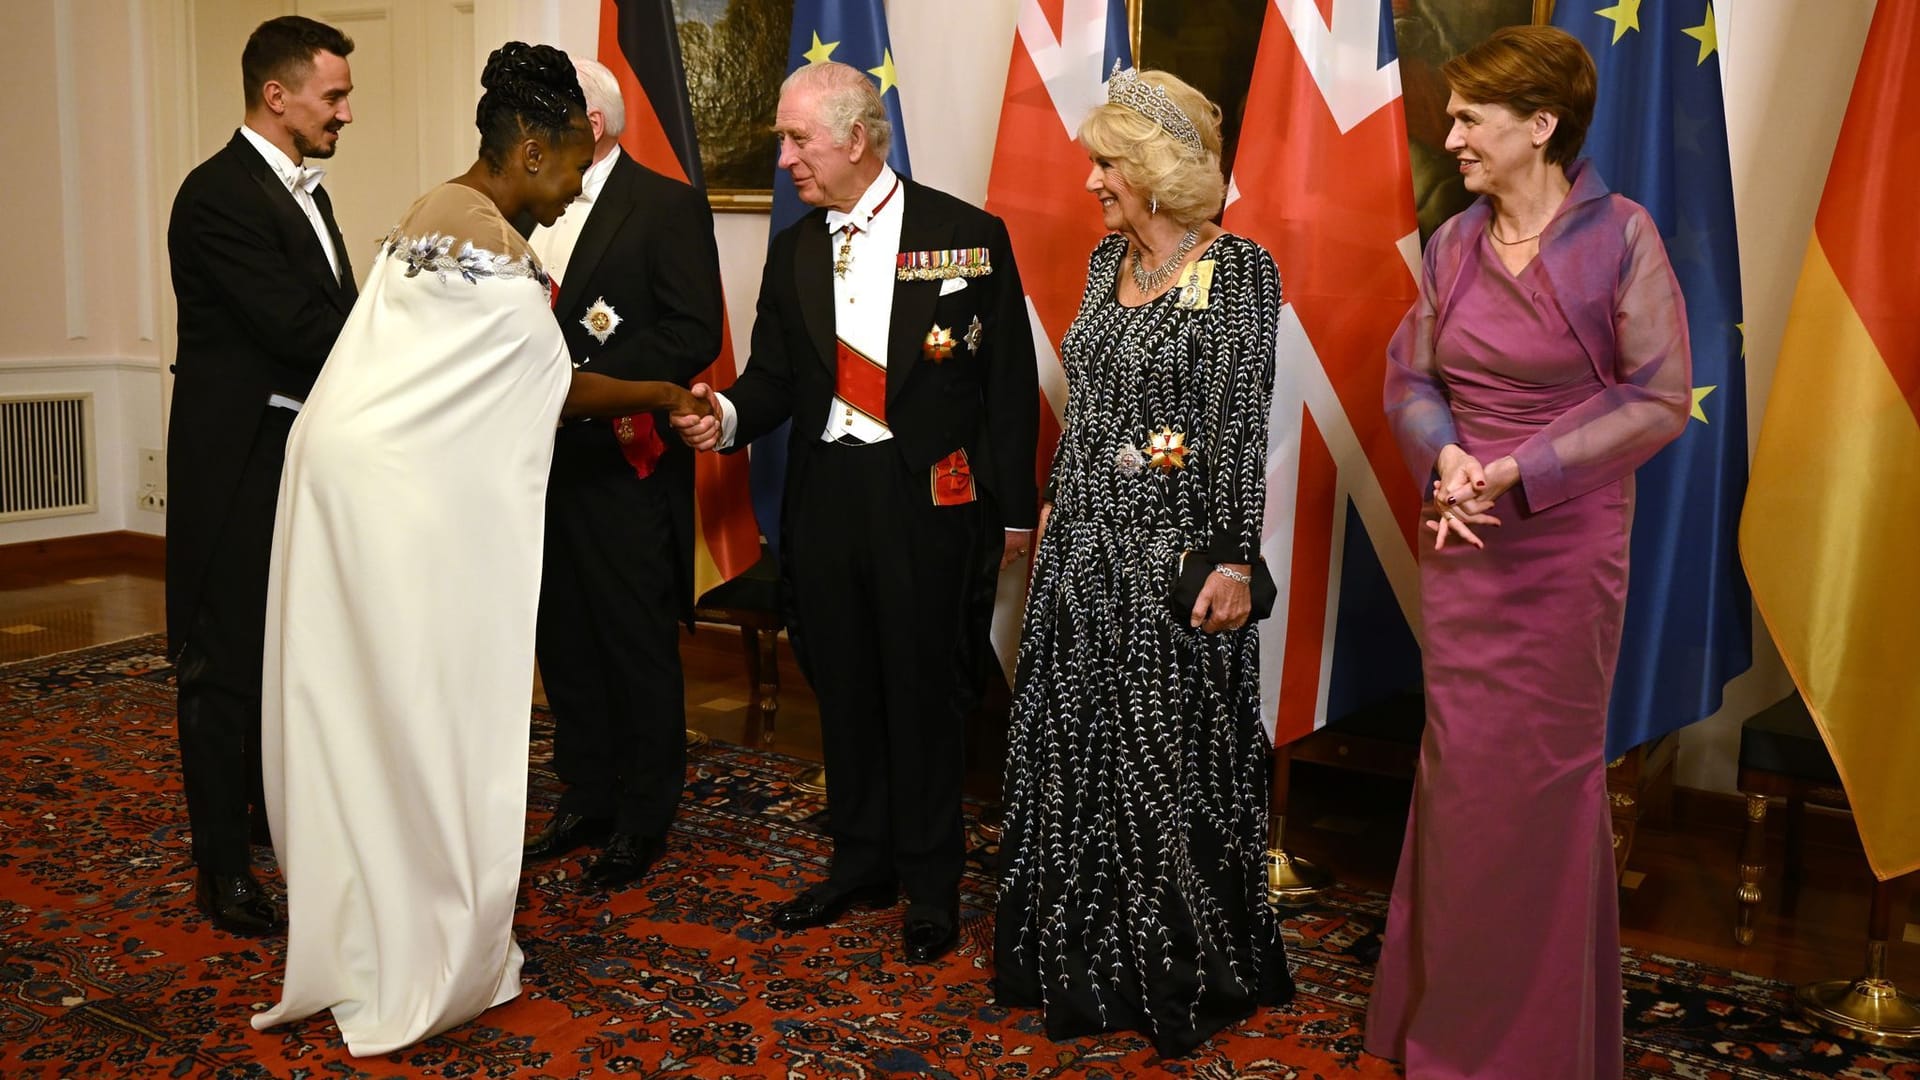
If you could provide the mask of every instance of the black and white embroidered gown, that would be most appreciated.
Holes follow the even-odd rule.
[[[1125,308],[1114,300],[1127,242],[1110,235],[1092,253],[1082,306],[1061,348],[1070,393],[1049,487],[1051,506],[1028,595],[1011,720],[997,917],[995,993],[1002,1004],[1043,1006],[1047,1033],[1055,1039],[1129,1027],[1148,1034],[1163,1057],[1185,1054],[1215,1031],[1293,993],[1277,921],[1266,902],[1264,873],[1270,745],[1258,718],[1258,629],[1202,634],[1173,617],[1167,600],[1183,550],[1205,551],[1218,561],[1251,562],[1257,553],[1264,503],[1264,461],[1281,291],[1275,263],[1252,241],[1224,233],[1181,278],[1182,284],[1146,305]],[[1153,435],[1163,430],[1184,435],[1184,464],[1169,468],[1153,464]]]

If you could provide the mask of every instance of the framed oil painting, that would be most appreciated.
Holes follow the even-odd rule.
[[[779,87],[784,78],[793,0],[673,0],[693,116],[710,203],[716,211],[767,211],[771,205],[771,184],[776,167],[777,145],[769,133],[775,117]]]

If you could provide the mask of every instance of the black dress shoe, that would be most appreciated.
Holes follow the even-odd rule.
[[[665,843],[663,839],[630,833],[613,833],[599,857],[595,859],[586,872],[583,881],[589,887],[599,889],[620,887],[642,878],[665,851]]]
[[[554,815],[543,829],[525,843],[522,856],[527,859],[541,859],[565,854],[582,846],[600,844],[608,839],[612,831],[612,819],[562,812]]]
[[[211,917],[217,927],[236,934],[253,935],[276,933],[284,930],[284,923],[275,905],[263,892],[249,872],[236,875],[215,875],[202,870],[198,877],[195,897],[196,907]]]
[[[874,908],[890,906],[897,900],[898,888],[894,882],[884,882],[842,890],[823,884],[812,887],[776,906],[766,918],[775,928],[791,932],[835,923],[853,907]]]
[[[957,939],[957,926],[952,923],[943,923],[923,918],[908,918],[903,925],[903,956],[908,963],[917,964],[931,963],[943,956],[954,947]]]

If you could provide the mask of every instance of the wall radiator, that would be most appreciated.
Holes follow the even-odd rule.
[[[93,402],[91,393],[62,393],[16,397],[0,397],[0,523],[43,517],[94,512],[96,505]]]

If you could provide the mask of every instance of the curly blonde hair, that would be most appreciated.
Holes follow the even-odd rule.
[[[1225,184],[1220,168],[1221,109],[1189,84],[1164,71],[1140,70],[1141,81],[1162,89],[1199,131],[1202,147],[1198,153],[1173,137],[1153,119],[1125,105],[1108,102],[1097,107],[1083,121],[1077,137],[1087,152],[1112,164],[1129,186],[1144,198],[1157,199],[1159,213],[1168,214],[1179,224],[1191,226],[1214,217],[1224,200]]]

